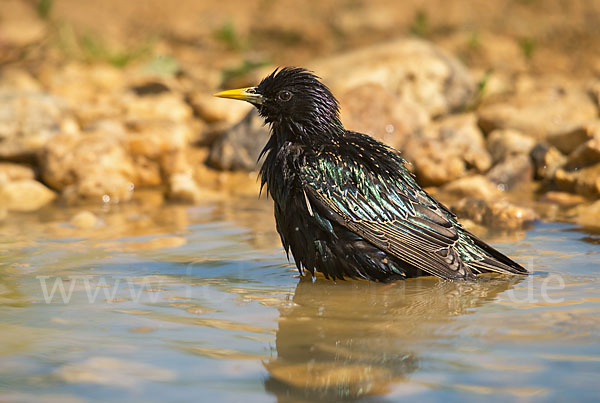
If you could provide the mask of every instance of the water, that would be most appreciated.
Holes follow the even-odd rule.
[[[413,398],[422,401],[540,401],[596,401],[600,393],[600,236],[566,224],[540,223],[526,233],[512,234],[510,241],[493,244],[537,272],[528,278],[486,277],[477,282],[447,282],[425,278],[390,284],[301,278],[287,261],[274,231],[270,201],[240,200],[190,207],[166,205],[148,196],[144,203],[95,211],[100,221],[93,229],[78,229],[68,223],[76,210],[50,208],[35,215],[9,216],[0,236],[0,401],[193,401],[295,401],[359,399],[366,401],[394,401]]]

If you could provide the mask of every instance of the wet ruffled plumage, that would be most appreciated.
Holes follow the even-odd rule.
[[[349,277],[383,281],[429,274],[444,278],[471,278],[483,272],[527,274],[525,269],[462,228],[455,215],[421,188],[396,151],[366,135],[346,130],[339,120],[338,103],[329,90],[311,73],[302,69],[284,68],[265,78],[255,89],[264,99],[258,107],[260,113],[271,126],[272,136],[262,152],[266,156],[260,174],[263,185],[274,200],[277,228],[286,251],[292,254],[299,270],[318,271],[333,279]]]

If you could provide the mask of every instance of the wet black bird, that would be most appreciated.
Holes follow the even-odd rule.
[[[255,87],[220,92],[215,96],[244,100],[256,106],[259,113],[271,127],[271,135],[261,154],[266,157],[259,173],[263,184],[274,201],[274,210],[278,232],[287,253],[291,252],[299,271],[320,272],[333,279],[353,278],[386,281],[430,274],[446,279],[473,278],[477,273],[492,272],[515,274],[528,274],[526,269],[491,247],[462,227],[453,213],[421,188],[397,151],[367,135],[345,129],[340,121],[338,102],[327,87],[312,73],[304,69],[286,67],[275,71]]]

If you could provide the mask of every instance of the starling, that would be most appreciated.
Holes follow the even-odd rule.
[[[260,170],[261,188],[265,187],[273,200],[277,230],[287,254],[292,253],[296,265],[301,274],[307,269],[312,275],[317,271],[332,279],[359,278],[383,282],[432,274],[444,279],[470,279],[483,272],[527,274],[527,270],[490,246],[462,227],[453,213],[419,186],[399,152],[367,135],[345,129],[339,118],[339,104],[328,88],[310,71],[300,68],[285,67],[274,72],[262,80],[258,86],[220,92],[215,96],[247,101],[255,106],[260,114],[270,126],[271,135],[260,155],[266,157]]]

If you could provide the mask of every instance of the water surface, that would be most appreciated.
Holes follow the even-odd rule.
[[[403,398],[421,401],[537,401],[596,400],[600,393],[600,235],[566,224],[540,223],[527,232],[488,240],[536,273],[526,278],[487,276],[476,282],[444,282],[429,277],[390,284],[300,278],[280,247],[267,200],[237,200],[192,207],[168,205],[147,197],[145,203],[94,211],[100,221],[90,229],[76,229],[69,221],[78,210],[53,208],[34,215],[11,215],[0,229],[0,400],[116,401],[293,401],[361,399],[367,401],[396,401]]]

